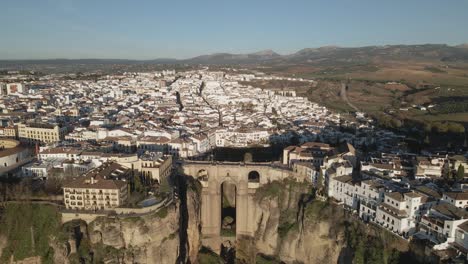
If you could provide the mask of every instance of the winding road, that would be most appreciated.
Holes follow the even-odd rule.
[[[341,90],[340,94],[343,101],[344,101],[352,108],[357,112],[360,112],[360,110],[354,105],[350,102],[347,96],[347,88],[346,90],[347,85],[344,83],[342,83],[341,86]]]

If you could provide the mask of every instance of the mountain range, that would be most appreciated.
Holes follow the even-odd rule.
[[[105,59],[58,59],[36,60],[0,60],[0,66],[16,65],[21,64],[124,64],[204,64],[208,65],[261,64],[315,64],[334,63],[338,62],[343,63],[355,63],[388,60],[411,60],[430,61],[453,62],[468,62],[468,44],[463,44],[456,46],[451,46],[443,44],[423,44],[421,45],[395,45],[377,46],[355,47],[351,48],[345,47],[329,46],[317,48],[306,48],[298,51],[292,54],[285,55],[281,55],[271,50],[265,50],[253,53],[243,54],[219,53],[199,56],[187,59],[181,59],[161,58],[150,60]]]

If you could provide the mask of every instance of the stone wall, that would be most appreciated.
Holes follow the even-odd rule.
[[[146,207],[138,208],[115,208],[111,211],[105,211],[93,212],[73,210],[64,210],[61,212],[62,216],[62,224],[72,220],[82,220],[88,223],[95,221],[97,217],[104,216],[116,216],[125,218],[126,217],[130,217],[141,216],[147,214],[153,213],[158,211],[162,208],[171,205],[173,202],[172,196],[154,205]]]

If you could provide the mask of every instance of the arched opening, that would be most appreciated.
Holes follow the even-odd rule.
[[[235,183],[229,182],[223,182],[221,185],[221,236],[227,236],[231,237],[236,235],[236,192],[237,192]]]
[[[248,182],[259,183],[260,181],[260,174],[256,171],[251,171],[250,173],[249,171],[248,178]]]

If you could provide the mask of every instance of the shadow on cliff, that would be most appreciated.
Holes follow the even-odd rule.
[[[187,232],[189,217],[187,205],[187,178],[183,175],[176,175],[176,184],[177,192],[179,199],[179,210],[180,214],[179,221],[179,253],[178,257],[176,261],[177,264],[191,263],[188,257],[188,251],[190,246],[188,240],[188,236]]]
[[[189,190],[195,191],[196,193],[200,193],[200,188],[199,184],[193,177],[182,174],[175,175],[176,192],[178,196],[179,200],[179,210],[180,214],[179,219],[179,253],[176,262],[178,264],[192,263],[190,256],[191,245],[190,240],[188,234],[189,225],[190,221],[190,215],[188,205],[188,196],[187,194]],[[198,232],[201,232],[201,226],[197,225]],[[196,218],[199,214],[194,214]],[[195,250],[198,251],[198,248]]]

